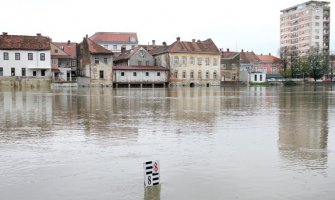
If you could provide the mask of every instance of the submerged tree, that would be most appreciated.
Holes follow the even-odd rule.
[[[319,53],[319,49],[317,48],[312,48],[309,55],[308,56],[308,61],[310,66],[309,69],[309,74],[314,80],[316,83],[316,80],[321,78],[327,73],[328,69],[328,57],[327,55],[323,55]]]

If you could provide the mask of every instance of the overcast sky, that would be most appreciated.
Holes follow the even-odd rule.
[[[140,44],[148,44],[154,39],[158,45],[165,41],[169,44],[175,41],[178,36],[183,40],[188,41],[195,39],[204,40],[211,37],[218,47],[218,48],[253,51],[259,54],[271,53],[277,56],[279,48],[280,10],[302,3],[307,1],[299,0],[216,0],[194,1],[172,0],[99,0],[90,1],[84,0],[7,0],[1,2],[0,21],[0,31],[18,35],[34,35],[38,33],[51,37],[53,41],[59,42],[68,40],[80,42],[86,34],[90,36],[97,32],[137,32]],[[335,20],[335,1],[331,1],[331,49],[335,50],[334,26]]]

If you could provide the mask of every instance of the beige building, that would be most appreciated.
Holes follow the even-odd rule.
[[[310,49],[313,47],[318,47],[320,51],[326,54],[329,54],[329,50],[330,20],[330,2],[320,1],[309,1],[280,11],[282,12],[280,18],[280,50],[283,55],[287,55],[289,56],[293,54],[300,56],[304,56],[308,54]]]
[[[153,49],[149,52],[154,56],[156,65],[165,67],[170,70],[169,78],[170,86],[191,86],[189,87],[198,86],[209,86],[220,85],[220,63],[221,53],[212,40],[208,39],[204,41],[197,40],[193,40],[190,42],[180,41],[179,36],[175,42],[169,46],[164,45]]]

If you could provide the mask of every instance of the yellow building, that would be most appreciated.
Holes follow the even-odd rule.
[[[175,42],[169,46],[164,45],[152,49],[150,53],[154,56],[156,65],[165,67],[169,69],[169,82],[170,86],[191,86],[189,87],[198,86],[220,86],[220,57],[221,53],[212,40],[210,39],[203,41],[197,40],[199,41],[192,40],[192,42],[188,42],[180,41],[179,36]]]

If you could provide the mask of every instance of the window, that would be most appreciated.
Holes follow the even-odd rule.
[[[71,62],[71,66],[74,67],[76,66],[76,60],[72,60]]]
[[[21,74],[22,76],[26,76],[26,68],[22,68],[21,70]]]
[[[190,73],[190,78],[192,78],[193,80],[194,76],[194,72],[192,70]]]
[[[100,79],[104,79],[104,72],[105,71],[101,70],[99,72],[99,77]]]
[[[183,71],[182,74],[182,78],[186,78],[186,71]]]
[[[41,70],[41,76],[45,76],[45,74],[46,70]]]
[[[319,36],[315,36],[315,39],[319,39]]]
[[[187,59],[184,55],[182,58],[182,64],[185,65],[187,64]]]
[[[121,72],[121,76],[124,76],[126,74],[123,72]]]
[[[209,71],[206,71],[206,78],[209,79]]]
[[[141,50],[139,52],[140,56],[144,57],[144,53],[143,49],[139,49]]]
[[[58,49],[55,49],[54,52],[57,53],[58,53]]]
[[[149,66],[149,61],[147,59],[146,63],[146,66]]]
[[[57,59],[52,59],[52,64],[57,64]]]
[[[213,74],[213,79],[217,79],[217,72],[215,70]]]
[[[214,58],[213,61],[213,65],[216,66],[217,66],[217,58]]]
[[[108,62],[108,58],[106,57],[104,57],[104,63],[107,64]]]
[[[160,72],[157,72],[157,76],[160,76]]]
[[[5,60],[9,60],[9,53],[8,52],[4,52],[3,55],[3,59]]]
[[[117,50],[117,45],[113,45],[113,50]]]
[[[37,75],[36,71],[33,71],[33,76],[36,76]]]
[[[198,78],[202,78],[202,74],[201,70],[199,71],[198,72]]]
[[[15,76],[15,68],[11,68],[11,76]]]
[[[3,69],[4,68],[0,67],[0,76],[3,76]]]
[[[210,63],[210,62],[209,58],[205,58],[205,63],[207,67]]]
[[[133,76],[137,76],[137,73],[135,72],[133,72]]]
[[[316,21],[315,26],[319,26],[320,24],[321,23],[317,22]]]
[[[317,20],[320,19],[320,16],[315,16],[316,21]]]
[[[40,53],[40,59],[41,61],[45,61],[45,53]]]
[[[145,75],[148,76],[149,76],[149,72],[146,72]]]
[[[138,61],[138,66],[142,66],[142,61]]]
[[[194,57],[190,57],[190,64],[193,65],[194,65]]]
[[[103,45],[105,49],[108,49],[108,45]]]
[[[28,60],[33,60],[33,53],[28,53]]]
[[[178,78],[178,71],[174,71],[174,77],[177,78]]]
[[[174,56],[174,64],[179,64],[179,57],[178,56]]]
[[[260,75],[260,81],[262,81],[262,75]]]
[[[15,60],[20,60],[20,53],[15,53]]]
[[[97,56],[95,56],[95,64],[99,64],[99,57]]]
[[[198,65],[202,65],[202,58],[198,58]]]
[[[257,75],[258,74],[254,75],[254,81],[257,81]]]

